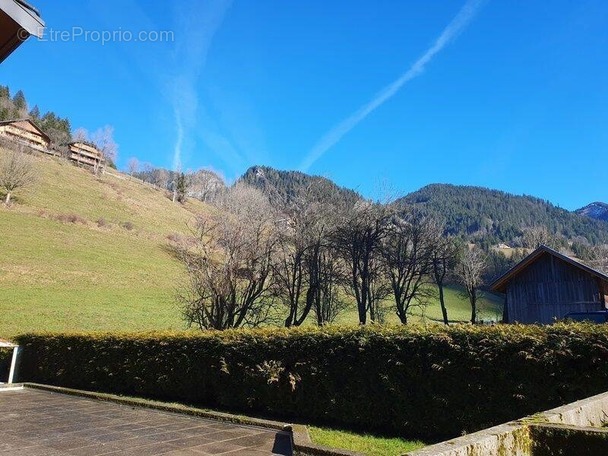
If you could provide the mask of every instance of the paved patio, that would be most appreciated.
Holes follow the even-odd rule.
[[[253,427],[230,424],[172,413],[135,407],[56,393],[25,388],[21,390],[0,391],[0,456],[92,456],[96,455],[147,456],[158,455],[179,456],[226,455],[260,456],[265,455],[292,455],[290,437],[288,433]]]

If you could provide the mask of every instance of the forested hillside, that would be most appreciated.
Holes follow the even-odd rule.
[[[446,234],[453,235],[488,248],[493,245],[504,243],[512,247],[525,247],[532,248],[539,243],[546,243],[558,248],[566,248],[584,257],[586,252],[591,246],[608,243],[608,223],[562,209],[547,201],[531,196],[521,196],[481,187],[432,184],[398,199],[397,203],[415,207],[445,223]],[[248,169],[240,180],[261,190],[277,205],[284,208],[297,198],[304,197],[313,185],[324,193],[324,198],[341,199],[348,203],[362,198],[357,192],[336,185],[331,180],[294,171],[282,171],[263,166],[256,166]]]
[[[512,246],[526,246],[526,236],[530,231],[545,229],[553,242],[558,244],[569,241],[581,244],[596,244],[608,242],[608,223],[588,218],[555,206],[549,202],[530,196],[519,196],[481,187],[440,184],[432,184],[406,196],[400,201],[415,206],[445,221],[447,233],[464,237],[474,242],[489,244],[506,243]]]
[[[604,221],[608,221],[608,204],[601,202],[593,202],[584,207],[579,209],[575,211],[577,214],[586,216],[595,219]]]
[[[255,166],[248,169],[240,179],[240,181],[257,188],[266,194],[274,204],[284,208],[299,198],[308,197],[312,189],[317,194],[317,198],[321,198],[328,202],[342,201],[351,203],[362,198],[357,192],[337,185],[332,181],[326,178],[318,176],[313,176],[297,171],[283,171],[264,166]]]

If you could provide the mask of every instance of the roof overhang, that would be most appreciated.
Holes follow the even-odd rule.
[[[20,122],[27,122],[35,128],[40,136],[44,138],[47,142],[51,143],[51,138],[30,118],[24,118],[22,119],[14,119],[10,120],[0,121],[0,126],[3,125],[7,125],[16,124]]]
[[[0,63],[6,59],[14,50],[32,35],[42,39],[44,29],[44,22],[35,9],[22,0],[0,0]]]
[[[556,258],[578,268],[597,279],[601,285],[602,290],[608,292],[608,276],[605,274],[579,262],[544,245],[541,245],[535,250],[508,271],[498,278],[490,285],[490,289],[494,292],[505,293],[508,283],[515,278],[527,268],[531,264],[544,255],[551,255]]]

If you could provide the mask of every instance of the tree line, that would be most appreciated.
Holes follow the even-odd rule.
[[[275,323],[288,327],[301,325],[311,317],[319,326],[333,322],[352,302],[356,305],[359,324],[384,323],[389,312],[395,313],[401,323],[406,324],[414,309],[425,307],[437,294],[442,310],[444,324],[449,324],[449,311],[445,302],[444,288],[448,282],[457,280],[463,287],[471,305],[471,323],[477,322],[479,291],[490,264],[487,253],[444,233],[445,227],[434,218],[398,201],[386,204],[360,199],[352,200],[336,197],[326,180],[318,179],[313,181],[284,207],[275,206],[263,192],[241,181],[215,196],[212,203],[216,208],[199,217],[191,227],[191,236],[173,242],[171,249],[187,270],[187,280],[179,289],[178,298],[186,322],[202,329],[224,329]]]
[[[155,167],[148,163],[140,164],[136,158],[132,157],[128,162],[128,173],[132,176],[167,192],[168,196],[174,201],[183,203],[189,198],[194,198],[206,202],[212,201],[217,195],[226,189],[226,185],[222,177],[210,170],[202,169],[195,171],[176,171]]]

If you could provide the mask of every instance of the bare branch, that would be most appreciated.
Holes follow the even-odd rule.
[[[5,194],[5,205],[10,205],[13,192],[17,190],[22,189],[31,185],[35,182],[36,177],[34,164],[32,158],[21,151],[16,150],[3,151],[0,155],[0,188]]]

